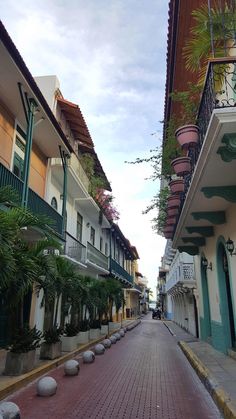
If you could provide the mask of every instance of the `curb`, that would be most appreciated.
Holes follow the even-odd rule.
[[[212,397],[214,401],[220,410],[223,414],[225,419],[236,419],[236,405],[234,401],[230,399],[229,395],[220,387],[218,383],[207,368],[204,365],[196,355],[185,342],[179,340],[178,344],[194,369]]]
[[[98,343],[104,340],[106,335],[102,336],[89,342],[89,343],[82,345],[78,348],[73,351],[66,354],[54,360],[49,361],[42,365],[25,374],[18,376],[9,376],[9,380],[12,380],[12,382],[1,385],[0,381],[0,400],[4,399],[12,393],[20,389],[26,385],[33,381],[39,377],[45,374],[49,371],[59,366],[68,360],[90,348],[94,347]],[[109,336],[112,335],[120,329],[115,329],[107,335]],[[135,319],[131,324],[132,326],[136,321]]]
[[[175,334],[170,327],[166,322],[167,321],[163,321],[163,323],[169,331],[170,332],[172,336],[177,336]]]

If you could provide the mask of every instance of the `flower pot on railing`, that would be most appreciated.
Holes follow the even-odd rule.
[[[174,179],[176,180],[172,180],[169,184],[170,189],[172,194],[178,194],[184,192],[184,180],[182,179]]]
[[[179,209],[177,208],[168,208],[167,211],[167,215],[169,216],[173,216],[178,215],[179,211]]]
[[[164,235],[166,233],[173,233],[174,229],[174,225],[170,226],[165,226],[163,230]]]
[[[165,238],[168,239],[172,239],[173,237],[173,232],[171,233],[163,233]]]
[[[174,196],[170,196],[167,200],[167,206],[168,210],[170,208],[178,208],[180,205],[180,197],[177,195],[172,195]]]
[[[175,135],[178,142],[182,148],[186,148],[195,146],[198,144],[199,138],[199,131],[198,126],[192,124],[190,125],[186,125],[181,127],[176,130]]]
[[[174,217],[167,217],[166,222],[166,226],[172,226],[176,224],[176,216],[172,216]]]
[[[171,162],[171,165],[174,171],[178,176],[182,176],[190,172],[191,170],[191,164],[190,157],[178,157]]]

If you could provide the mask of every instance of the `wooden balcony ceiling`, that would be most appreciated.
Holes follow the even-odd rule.
[[[190,245],[203,246],[209,237],[217,234],[217,226],[226,222],[230,210],[236,206],[236,146],[234,153],[232,147],[227,147],[228,139],[234,139],[236,145],[236,113],[235,108],[218,109],[214,111],[192,178],[185,200],[173,240],[173,248]],[[227,151],[227,158],[225,161],[222,149]]]
[[[0,70],[0,99],[4,106],[17,121],[26,131],[26,120],[19,90],[18,83],[22,85],[23,92],[26,92],[29,99],[34,99],[38,105],[38,110],[35,116],[35,121],[36,125],[33,131],[33,141],[39,148],[46,157],[60,157],[59,144],[66,152],[73,151],[68,141],[35,81],[23,60],[20,54],[0,20],[0,55],[1,59]]]
[[[60,107],[63,112],[66,119],[75,137],[75,139],[89,146],[94,147],[94,145],[87,126],[81,111],[78,105],[71,102],[63,98],[58,97],[57,102],[59,103]]]

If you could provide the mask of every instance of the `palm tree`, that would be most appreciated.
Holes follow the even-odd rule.
[[[191,38],[188,39],[183,50],[183,55],[186,60],[186,68],[192,72],[196,72],[199,73],[199,83],[202,84],[206,73],[206,69],[209,59],[215,57],[224,57],[229,55],[229,41],[231,40],[235,41],[236,29],[236,9],[232,10],[228,8],[227,1],[220,7],[215,6],[209,9],[207,5],[203,5],[192,12],[196,24],[191,29]]]

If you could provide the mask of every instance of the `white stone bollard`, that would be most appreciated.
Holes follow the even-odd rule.
[[[95,359],[95,354],[91,351],[87,350],[89,351],[85,351],[83,354],[83,362],[86,363],[92,363]]]
[[[79,366],[79,362],[76,360],[67,360],[64,365],[64,369],[65,375],[71,376],[78,375],[80,367]]]
[[[125,336],[125,333],[123,329],[122,328],[119,332],[120,336],[123,337]]]
[[[57,389],[57,383],[55,379],[51,377],[47,376],[48,377],[44,377],[38,381],[37,386],[37,395],[45,397],[54,395],[56,393]]]
[[[110,339],[104,339],[102,342],[102,344],[106,349],[111,347],[112,342],[111,341]]]
[[[115,336],[117,340],[120,340],[121,338],[120,334],[117,332],[113,335]]]
[[[94,351],[95,349],[95,354],[98,355],[104,354],[105,350],[105,349],[104,345],[99,343],[100,344],[95,345]]]
[[[113,335],[112,335],[108,338],[110,339],[112,344],[116,344],[117,340],[115,336]]]
[[[0,403],[0,419],[20,419],[20,410],[18,406],[15,403],[11,402],[4,402]]]

